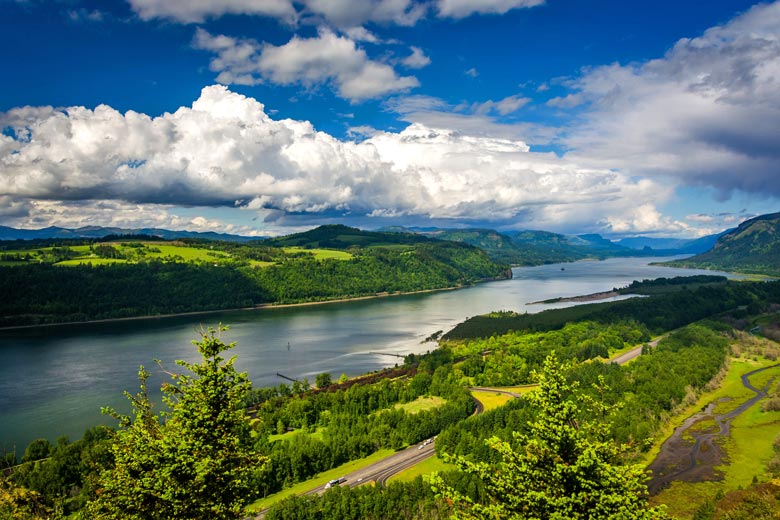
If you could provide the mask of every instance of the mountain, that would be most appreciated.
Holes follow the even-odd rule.
[[[64,228],[53,226],[36,230],[18,229],[4,226],[0,226],[0,240],[28,240],[54,238],[69,239],[97,239],[112,235],[139,235],[156,236],[168,240],[184,238],[195,238],[211,240],[218,240],[236,242],[245,242],[262,239],[262,237],[249,237],[222,233],[208,232],[197,232],[181,230],[175,231],[157,228],[128,228],[89,226],[73,229]]]
[[[275,247],[330,248],[335,249],[347,249],[353,246],[365,247],[376,246],[407,245],[433,241],[433,239],[419,234],[404,232],[365,231],[343,225],[337,224],[335,225],[325,225],[303,232],[265,240],[264,245]]]
[[[745,221],[736,228],[721,235],[717,240],[713,248],[706,252],[681,261],[672,262],[673,265],[702,268],[780,276],[780,212],[756,217]]]
[[[718,233],[694,239],[665,238],[649,237],[641,236],[624,238],[616,241],[615,243],[621,246],[637,250],[644,250],[651,249],[654,253],[661,252],[664,254],[670,253],[677,254],[696,254],[703,253],[711,249],[715,244],[717,240],[723,233]]]

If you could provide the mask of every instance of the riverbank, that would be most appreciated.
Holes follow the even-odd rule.
[[[571,302],[584,303],[602,300],[620,296],[622,294],[618,292],[613,290],[609,291],[599,292],[590,294],[570,297],[562,297],[528,303],[525,305],[532,305],[549,304],[567,302]]]
[[[264,303],[249,307],[219,309],[178,313],[122,317],[80,321],[73,321],[0,327],[0,332],[76,325],[109,323],[172,318],[192,316],[209,315],[228,312],[261,310],[266,309],[299,307],[342,303],[390,297],[449,291],[470,287],[472,285],[458,285],[458,286],[403,292],[399,291],[393,292],[382,292],[371,295],[293,303]],[[497,281],[495,280],[483,280],[487,281]]]

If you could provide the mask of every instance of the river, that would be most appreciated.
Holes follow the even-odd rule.
[[[574,304],[525,305],[534,301],[599,292],[626,285],[634,280],[719,273],[647,265],[659,258],[619,258],[602,261],[587,261],[513,269],[514,279],[484,283],[463,289],[317,305],[224,312],[203,315],[46,327],[0,332],[0,451],[16,448],[19,457],[29,441],[43,436],[53,441],[62,434],[75,441],[87,427],[98,424],[114,424],[114,420],[100,413],[101,406],[112,406],[126,413],[128,407],[122,391],[138,391],[137,370],[142,363],[153,375],[148,382],[150,390],[158,389],[164,376],[153,360],[160,359],[166,369],[174,369],[174,359],[196,360],[198,356],[193,343],[200,325],[229,324],[230,330],[222,335],[227,342],[236,342],[237,368],[246,372],[255,386],[273,386],[285,381],[275,374],[313,381],[317,373],[328,372],[337,378],[343,373],[354,376],[396,364],[402,360],[389,354],[423,353],[435,345],[422,340],[438,330],[446,331],[468,317],[498,310],[533,312]]]

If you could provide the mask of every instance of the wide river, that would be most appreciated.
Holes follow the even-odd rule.
[[[192,343],[201,325],[229,324],[230,329],[222,338],[238,345],[231,352],[237,356],[237,369],[247,372],[254,386],[273,386],[286,381],[277,376],[277,372],[293,378],[308,378],[312,383],[317,373],[328,372],[336,378],[343,373],[353,376],[396,364],[402,360],[389,354],[423,353],[436,345],[422,341],[437,330],[447,331],[468,317],[502,309],[529,313],[573,304],[526,305],[531,302],[605,291],[643,279],[718,273],[647,265],[659,258],[622,258],[513,269],[514,279],[485,283],[463,289],[317,305],[215,313],[201,315],[50,327],[0,332],[0,452],[16,448],[19,457],[29,441],[42,436],[53,441],[62,434],[77,440],[89,425],[116,423],[100,413],[101,406],[111,406],[127,413],[128,407],[122,391],[138,391],[137,370],[142,363],[153,375],[149,382],[150,390],[158,390],[164,376],[153,360],[160,359],[167,370],[175,369],[174,359],[195,360],[199,357]]]

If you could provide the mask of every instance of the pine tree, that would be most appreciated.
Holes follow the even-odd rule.
[[[627,447],[616,443],[610,435],[609,415],[615,408],[576,390],[578,384],[567,382],[565,370],[551,354],[545,361],[542,372],[536,375],[539,385],[538,390],[527,394],[527,398],[537,413],[527,432],[513,432],[514,442],[507,442],[494,437],[485,442],[501,456],[501,462],[496,466],[457,457],[453,459],[464,472],[477,476],[485,483],[489,499],[486,503],[479,503],[449,487],[438,476],[432,479],[433,490],[455,505],[455,518],[474,519],[605,520],[634,520],[667,518],[662,509],[647,507],[646,473],[643,465],[623,463]],[[583,420],[583,411],[602,420]],[[607,389],[602,378],[597,390],[604,393]]]
[[[198,363],[176,362],[192,374],[170,374],[173,382],[162,385],[163,402],[169,409],[156,416],[148,396],[146,384],[149,374],[142,366],[139,371],[140,391],[136,396],[125,392],[133,407],[133,417],[119,415],[111,409],[105,411],[120,420],[120,427],[115,436],[112,449],[116,464],[100,476],[96,498],[86,509],[86,517],[121,519],[219,519],[240,518],[243,507],[250,496],[250,475],[266,460],[254,450],[249,419],[242,403],[250,385],[245,373],[237,373],[234,367],[235,357],[225,360],[219,355],[236,344],[223,344],[219,334],[227,328],[221,326],[201,332],[201,341],[194,341],[203,359]]]

